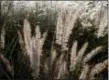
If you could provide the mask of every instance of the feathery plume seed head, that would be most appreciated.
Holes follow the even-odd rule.
[[[108,60],[104,60],[104,61],[95,65],[92,69],[90,73],[90,78],[93,79],[94,79],[96,74],[98,74],[104,70],[107,69],[108,65]]]
[[[79,79],[82,80],[87,80],[90,67],[89,69],[89,65],[85,64],[83,67],[83,69],[80,75]]]
[[[86,44],[85,42],[80,50],[79,49],[78,55],[78,59],[81,59],[83,56],[88,46],[88,42],[86,42]]]
[[[89,61],[96,55],[101,51],[102,51],[103,46],[102,48],[102,46],[99,46],[94,49],[89,53],[88,53],[84,59],[84,61],[85,63]]]
[[[75,65],[73,63],[75,62],[77,55],[77,45],[78,45],[76,40],[73,44],[73,47],[72,45],[70,56],[71,54],[70,59],[70,70],[72,70],[72,67]]]
[[[0,45],[2,49],[4,49],[5,41],[5,29],[3,28],[1,32],[0,39]]]
[[[31,51],[32,53],[31,48],[31,30],[29,21],[26,19],[25,18],[24,23],[23,29],[24,37],[25,47],[27,52],[25,52],[29,55],[31,55]]]
[[[79,51],[77,55],[74,59],[73,63],[72,64],[71,70],[75,70],[77,67],[76,66],[82,62],[82,59],[85,52],[88,46],[88,42],[87,42],[85,43],[84,43],[82,47]],[[78,67],[79,67],[79,66],[78,65]]]

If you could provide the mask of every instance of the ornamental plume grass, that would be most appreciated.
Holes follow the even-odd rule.
[[[41,37],[40,27],[37,25],[35,29],[35,36],[31,37],[32,36],[31,31],[31,27],[29,22],[26,18],[24,21],[23,31],[24,35],[24,41],[22,35],[21,36],[20,32],[18,32],[20,44],[21,44],[21,48],[22,48],[24,52],[25,49],[28,56],[29,56],[30,60],[31,67],[33,71],[33,74],[31,74],[35,77],[39,77],[40,67],[40,58],[42,54],[42,50],[43,46],[47,33],[48,32],[43,33],[43,36]],[[24,46],[25,48],[26,49],[23,48]]]
[[[61,4],[66,6],[66,8],[55,4],[55,10],[53,7],[54,3],[52,6],[47,6],[46,1],[45,3],[40,5],[40,2],[37,2],[36,7],[33,11],[31,9],[31,11],[24,9],[26,12],[21,11],[22,15],[23,16],[20,16],[21,19],[17,19],[20,13],[20,8],[18,14],[17,12],[17,17],[11,14],[9,14],[9,22],[4,23],[3,29],[1,30],[0,31],[0,62],[2,62],[2,64],[0,64],[0,69],[2,65],[10,75],[14,70],[14,75],[12,75],[12,79],[21,79],[21,78],[45,80],[61,79],[76,80],[91,80],[95,79],[100,80],[95,76],[98,75],[104,76],[105,75],[101,73],[105,70],[107,70],[108,65],[107,54],[107,46],[106,48],[107,42],[107,29],[107,11],[106,6],[101,5],[102,2],[78,2],[64,2],[67,3],[72,3],[67,6],[59,1]],[[16,47],[13,47],[13,43],[11,48],[7,45],[10,45],[12,39],[7,35],[14,37],[12,36],[16,37],[15,41],[18,41]],[[6,55],[6,57],[4,53],[7,48],[11,50],[8,50]],[[10,31],[10,26],[11,28],[16,30]],[[5,28],[5,27],[9,27],[9,30]],[[81,4],[84,7],[80,7]],[[8,56],[12,58],[8,59]],[[95,60],[96,56],[98,58]],[[28,62],[29,60],[29,64],[28,66]],[[19,7],[18,5],[17,8]],[[28,12],[27,14],[25,13]],[[0,77],[1,79],[1,74]]]

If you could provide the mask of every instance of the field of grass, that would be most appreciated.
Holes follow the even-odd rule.
[[[107,14],[108,10],[107,1],[1,1],[1,15],[0,38],[0,80],[53,80],[57,79],[70,80],[108,80],[108,33]]]

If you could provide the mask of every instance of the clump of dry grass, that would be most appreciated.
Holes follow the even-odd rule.
[[[85,52],[88,46],[88,43],[87,42],[85,43],[84,44],[80,50],[79,50],[77,54],[77,51],[74,50],[75,48],[77,50],[77,41],[75,41],[72,47],[72,52],[69,54],[71,54],[71,58],[70,61],[71,59],[70,68],[71,72],[72,71],[76,69],[78,64],[80,64],[80,63]],[[75,52],[74,53],[74,51],[75,51]]]
[[[87,80],[88,78],[89,80],[96,79],[95,77],[96,74],[98,74],[103,71],[103,70],[107,68],[108,61],[107,60],[104,60],[104,61],[96,64],[92,67],[92,65],[88,64],[90,60],[92,60],[94,56],[95,57],[97,54],[99,54],[102,50],[104,48],[101,46],[99,46],[94,49],[84,57],[84,59],[83,59],[83,64],[84,66],[83,66],[83,69],[80,76],[80,80]],[[91,67],[92,67],[92,68]]]
[[[30,60],[31,67],[33,70],[33,74],[31,74],[35,77],[39,77],[40,67],[40,58],[42,54],[42,49],[47,33],[47,32],[44,33],[42,37],[39,26],[36,26],[35,31],[35,36],[31,37],[32,36],[31,31],[31,27],[29,22],[26,18],[24,21],[23,31],[24,35],[24,41],[22,35],[21,36],[20,32],[18,32],[19,36],[19,40],[21,45],[21,48],[25,50],[22,51],[26,50],[26,54],[29,56]]]
[[[45,40],[47,40],[46,35],[47,37],[49,36],[47,32],[41,33],[40,26],[38,25],[35,26],[35,35],[32,35],[32,31],[30,23],[26,17],[23,22],[23,35],[18,29],[18,35],[19,39],[20,47],[22,50],[22,52],[25,56],[28,55],[30,63],[30,66],[32,70],[32,74],[31,74],[33,79],[41,79],[41,74],[43,78],[43,76],[50,80],[52,79],[71,79],[76,76],[80,80],[88,80],[95,79],[95,77],[93,76],[100,74],[103,70],[107,69],[108,60],[107,59],[102,62],[96,63],[94,65],[90,63],[89,65],[89,62],[94,59],[93,58],[99,54],[100,56],[100,51],[101,53],[104,46],[105,45],[100,44],[100,46],[93,44],[97,47],[93,48],[91,48],[91,52],[89,49],[90,45],[93,45],[87,41],[86,41],[82,44],[81,42],[81,45],[79,45],[79,41],[83,39],[77,40],[79,39],[75,39],[75,37],[70,34],[73,34],[75,32],[74,30],[76,27],[83,28],[83,31],[85,31],[84,29],[89,27],[86,26],[94,27],[88,19],[86,19],[86,23],[81,21],[82,18],[80,17],[83,9],[79,8],[78,11],[76,7],[76,9],[72,9],[72,7],[70,8],[66,9],[58,11],[57,15],[58,14],[56,26],[56,33],[54,29],[55,36],[55,40],[54,38],[51,42],[55,42],[49,47],[51,47],[48,52],[49,54],[45,59],[44,57],[44,62],[42,63],[41,61],[43,57],[41,56],[44,56],[45,57],[46,53],[44,50]],[[97,35],[99,37],[103,35],[105,36],[104,32],[103,32],[107,25],[105,16],[106,12],[104,12],[103,17],[102,15],[103,20],[100,20],[100,24],[98,21],[99,25]],[[0,55],[0,59],[6,66],[7,70],[11,72],[11,66],[9,60],[6,58],[1,54]],[[0,43],[1,41],[2,48],[4,48],[5,41],[4,38],[4,31],[1,35],[2,37]],[[72,36],[72,41],[70,42],[74,44],[72,45],[70,50],[69,48],[70,48],[68,44],[70,36],[71,38]],[[78,22],[77,23],[78,18],[82,26],[77,26]],[[79,33],[75,33],[76,35],[80,37]],[[89,16],[91,12],[89,10]],[[73,76],[70,78],[69,75]],[[74,74],[69,74],[71,72]],[[97,20],[100,17],[98,16]],[[103,24],[103,23],[105,23],[104,27]],[[43,67],[43,70],[40,69]],[[98,12],[97,11],[97,16],[98,14]],[[89,18],[92,16],[87,17]],[[80,49],[80,47],[82,45],[82,46]],[[59,47],[56,46],[58,45]],[[88,16],[84,16],[86,17]],[[94,25],[96,25],[95,23]],[[61,45],[61,49],[60,47]],[[19,54],[20,56],[20,53]],[[68,59],[69,58],[71,59]]]
[[[88,44],[87,42],[83,44],[82,48],[78,51],[77,50],[78,43],[76,40],[72,46],[70,54],[71,55],[70,58],[70,71],[72,72],[76,72],[78,73],[73,73],[79,75],[80,75],[79,78],[81,80],[88,80],[86,79],[92,80],[93,77],[95,79],[94,75],[95,76],[96,74],[100,74],[100,72],[102,72],[105,68],[106,70],[108,62],[109,61],[105,60],[103,62],[95,64],[94,66],[92,63],[92,65],[89,64],[90,60],[93,60],[93,56],[94,57],[101,52],[102,52],[103,48],[103,46],[99,46],[90,51],[86,56],[85,53],[86,55],[85,51],[87,50]],[[78,72],[78,70],[80,70],[79,73]],[[92,66],[93,65],[93,68],[91,68]],[[81,69],[82,68],[84,69]],[[81,74],[80,73],[81,71]]]
[[[75,9],[72,9],[68,8],[70,9],[60,10],[58,13],[58,15],[56,27],[56,42],[57,44],[62,46],[63,50],[68,50],[68,44],[67,46],[68,40],[69,39],[71,32],[72,34],[72,30],[75,28],[75,24],[81,11],[80,10],[82,9],[80,9],[76,11]]]
[[[59,57],[57,59],[57,56],[59,53],[56,49],[52,48],[51,52],[51,56],[50,56],[46,59],[44,63],[44,67],[45,75],[49,77],[51,75],[52,75],[50,79],[64,79],[66,74],[68,74],[69,72],[74,72],[76,71],[75,75],[80,75],[79,78],[81,80],[87,80],[87,78],[93,78],[92,73],[93,71],[94,73],[94,69],[91,69],[89,64],[87,63],[91,60],[99,53],[101,52],[103,47],[101,46],[99,46],[93,49],[85,56],[88,46],[89,43],[87,42],[84,43],[80,50],[78,50],[78,43],[77,39],[73,44],[70,53],[70,65],[68,66],[68,60],[67,62],[65,55],[66,57],[66,52],[63,51],[68,51],[67,47],[68,43],[68,39],[71,33],[67,33],[66,29],[67,30],[68,29],[64,26],[67,24],[68,24],[67,22],[63,25],[62,16],[61,14],[58,19],[59,19],[57,25],[56,30],[57,28],[56,35],[56,44],[61,45],[62,47],[60,51],[61,53]],[[35,36],[31,36],[31,27],[29,22],[26,18],[24,21],[23,31],[24,35],[24,40],[23,38],[19,32],[18,31],[19,37],[19,38],[22,49],[24,49],[23,51],[27,53],[30,59],[31,67],[33,70],[32,75],[34,79],[39,78],[40,74],[41,61],[40,61],[42,57],[41,56],[46,54],[42,54],[42,53],[44,42],[46,38],[47,32],[45,32],[42,36],[40,29],[41,28],[37,25],[35,29]],[[68,20],[69,24],[69,25],[68,31],[73,29],[73,28]],[[101,69],[96,73],[94,74],[98,74],[104,70],[104,69],[105,68]],[[67,16],[71,17],[71,15],[69,13]],[[64,33],[63,29],[64,30],[66,31],[65,33]],[[70,67],[70,70],[67,69],[69,68],[67,67]],[[55,47],[53,44],[52,47]],[[103,66],[104,64],[105,63],[101,64]],[[74,25],[75,23],[75,22],[73,23]],[[82,66],[83,70],[81,68]],[[88,72],[91,71],[91,73]],[[75,20],[76,21],[77,17]],[[60,33],[59,31],[60,29]],[[59,40],[58,38],[59,36]],[[65,47],[66,45],[66,49]],[[96,65],[98,65],[97,63]],[[50,66],[50,70],[49,68]],[[52,61],[49,61],[50,60]]]

